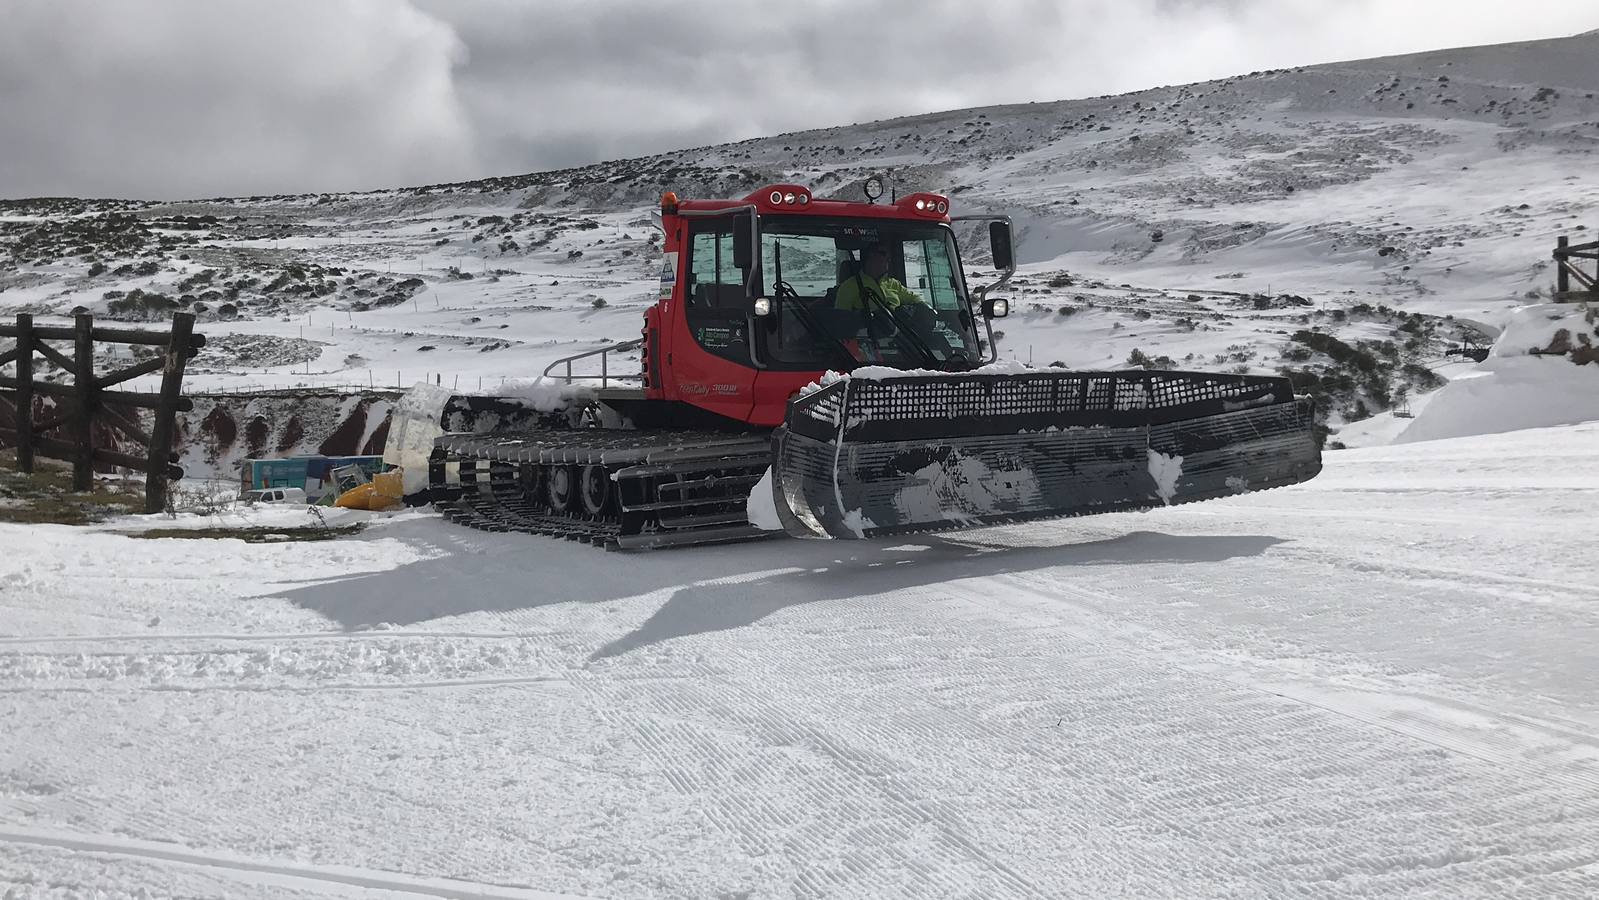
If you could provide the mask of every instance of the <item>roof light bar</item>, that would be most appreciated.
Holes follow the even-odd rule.
[[[779,184],[766,186],[750,196],[749,200],[765,206],[778,207],[808,206],[812,199],[808,190],[804,186],[789,184]]]
[[[940,216],[947,215],[949,208],[949,203],[947,198],[941,195],[923,192],[907,196],[899,201],[898,208],[919,214]]]

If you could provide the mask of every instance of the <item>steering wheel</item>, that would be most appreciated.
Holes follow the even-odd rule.
[[[920,333],[926,333],[932,330],[935,318],[933,310],[926,303],[904,303],[900,308],[906,311],[906,317],[911,325]]]
[[[792,298],[796,299],[800,296],[795,288],[788,281],[779,281],[774,284],[776,296],[786,298]]]
[[[880,309],[874,305],[868,305],[861,310],[861,317],[868,335],[874,340],[881,340],[889,338],[897,333],[898,327],[894,321],[892,312]]]

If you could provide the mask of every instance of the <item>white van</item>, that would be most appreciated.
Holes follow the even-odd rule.
[[[256,489],[245,492],[242,496],[243,501],[248,504],[261,503],[296,503],[303,504],[307,503],[307,495],[304,489],[298,488],[268,488],[266,489]]]

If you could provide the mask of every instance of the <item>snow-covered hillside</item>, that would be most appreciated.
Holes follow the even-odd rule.
[[[535,377],[555,357],[637,335],[661,265],[648,212],[665,188],[687,196],[741,196],[764,182],[801,181],[823,193],[855,197],[866,173],[889,172],[898,188],[948,191],[961,211],[1006,211],[1020,224],[1017,314],[1002,324],[1001,354],[1039,365],[1104,368],[1133,364],[1296,373],[1302,388],[1322,394],[1333,426],[1421,397],[1472,366],[1443,352],[1467,339],[1490,340],[1517,305],[1550,292],[1555,236],[1592,234],[1599,189],[1591,174],[1599,147],[1599,38],[1588,36],[1266,72],[1115,97],[975,109],[818,130],[568,170],[380,192],[156,204],[51,200],[7,202],[0,212],[0,310],[63,314],[81,306],[103,316],[159,319],[178,307],[199,311],[210,342],[192,387],[230,388],[301,384],[403,386],[426,378],[467,391],[494,391],[504,379]],[[1320,333],[1351,350],[1330,355]],[[974,265],[985,252],[969,240]]]

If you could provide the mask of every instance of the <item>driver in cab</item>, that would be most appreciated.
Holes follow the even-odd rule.
[[[884,307],[897,312],[903,305],[908,311],[916,308],[910,304],[918,305],[924,310],[928,309],[926,301],[889,274],[890,256],[888,248],[881,244],[874,244],[864,251],[859,271],[838,285],[834,307],[845,310],[876,311]],[[869,301],[862,293],[870,295]]]

